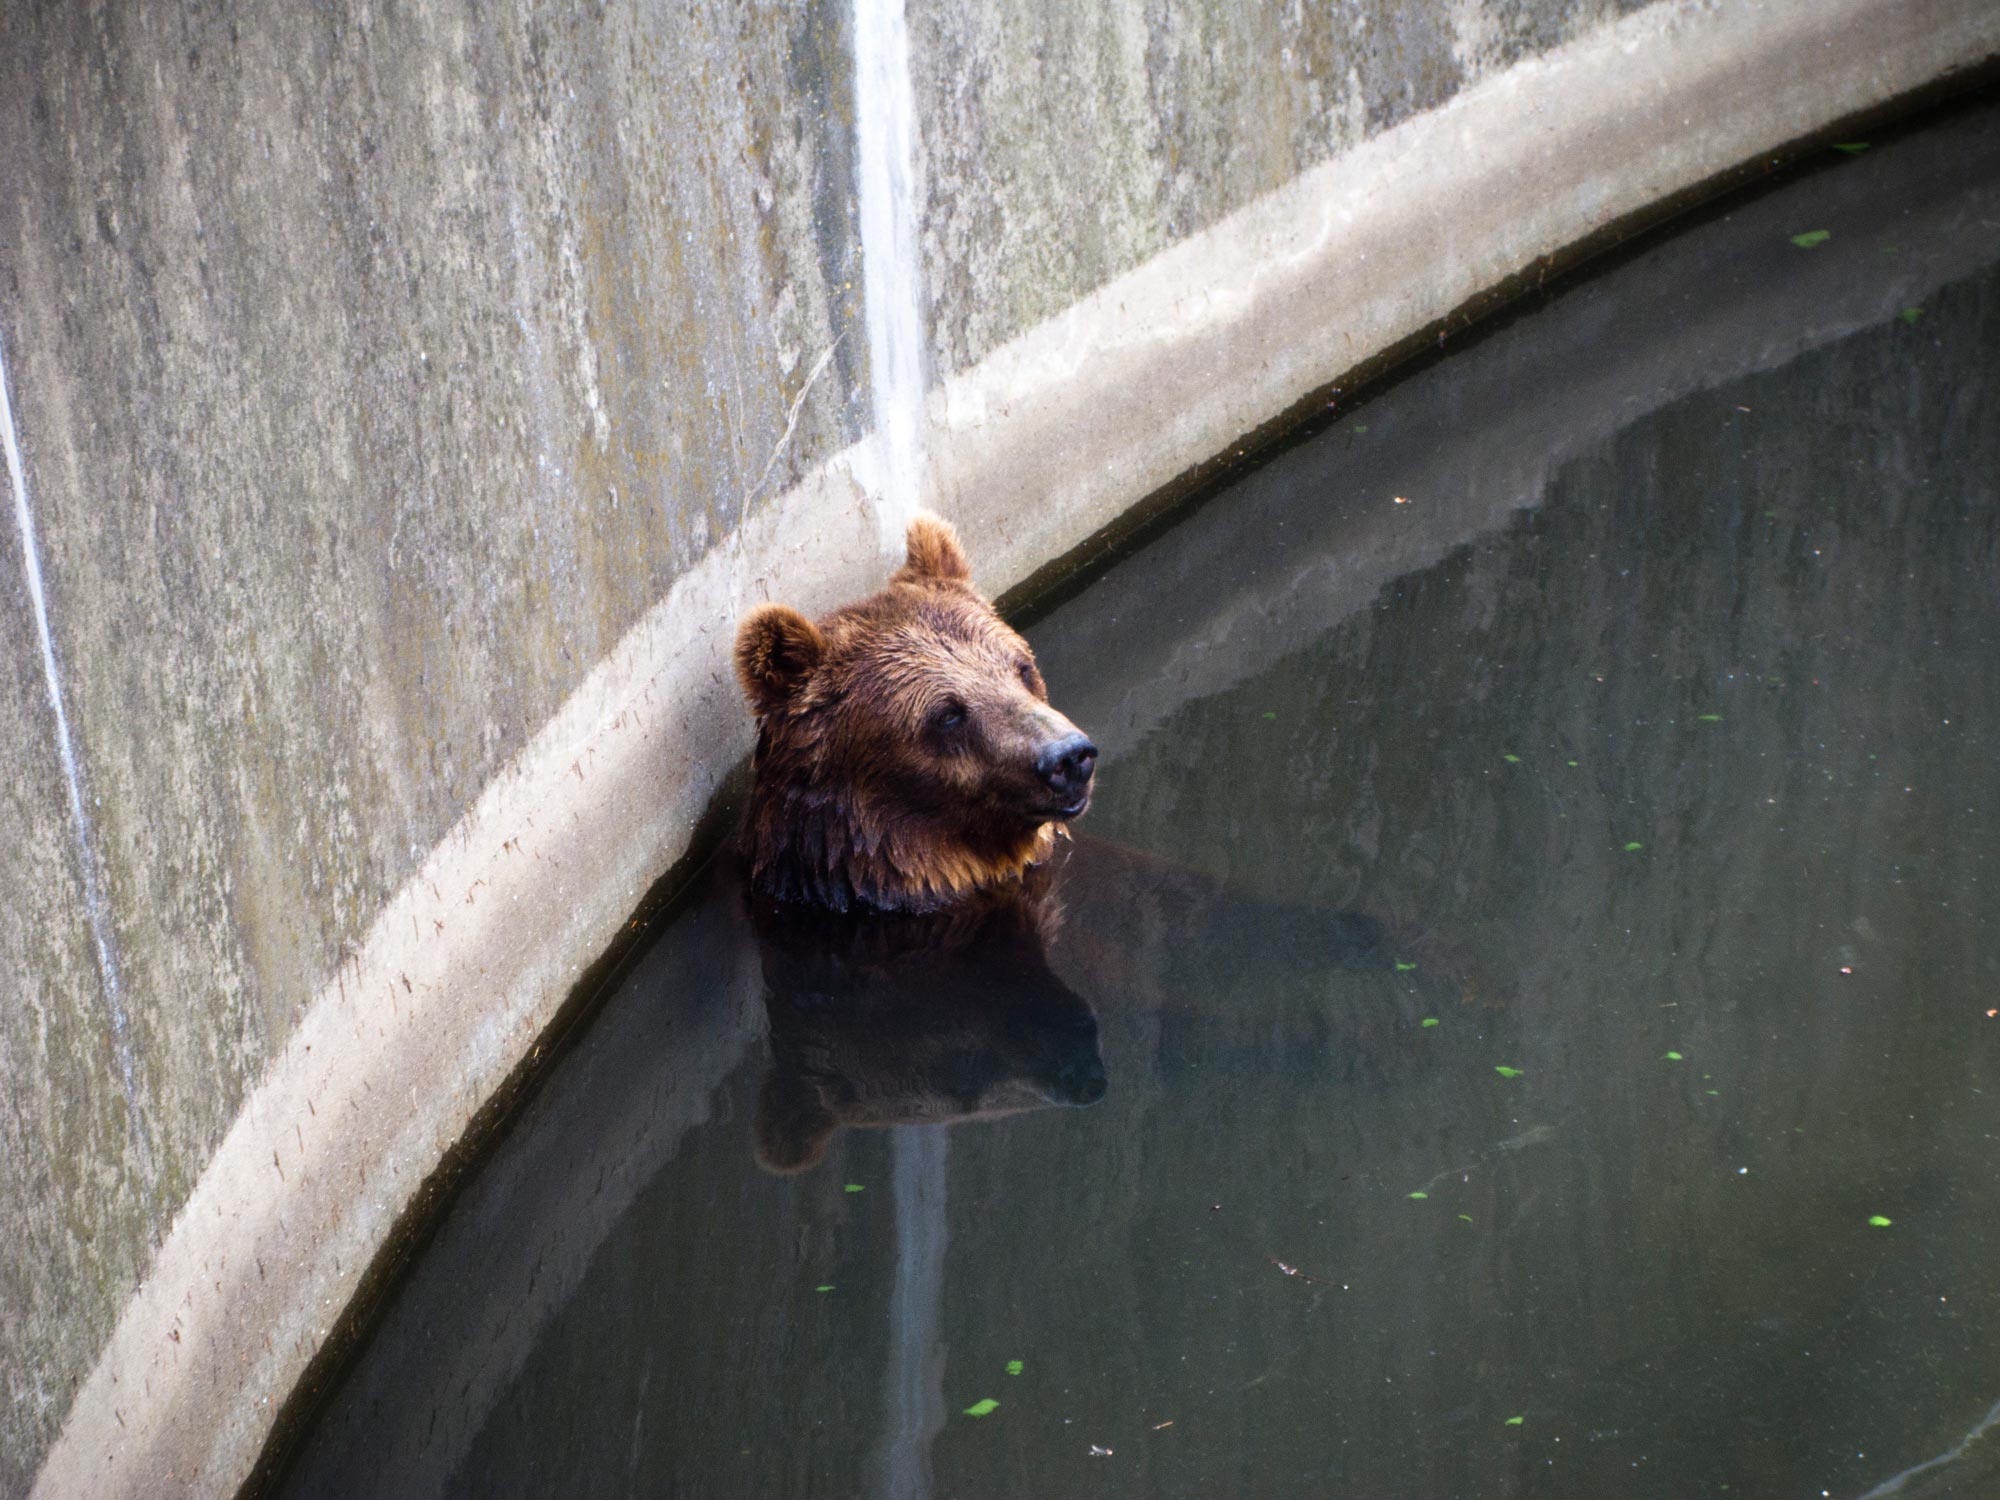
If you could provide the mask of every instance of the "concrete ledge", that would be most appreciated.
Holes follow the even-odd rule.
[[[215,1154],[83,1389],[35,1485],[37,1496],[231,1493],[250,1476],[275,1418],[430,1173],[549,1030],[576,975],[610,942],[648,884],[678,856],[748,734],[726,658],[734,621],[748,603],[774,596],[816,610],[874,585],[884,568],[875,514],[856,478],[875,457],[864,447],[841,455],[756,515],[679,580],[499,777],[376,920],[359,952],[319,993]],[[1481,85],[1307,175],[1108,286],[933,393],[928,418],[938,506],[962,526],[986,586],[999,592],[1080,546],[1124,512],[1306,398],[1544,260],[1733,169],[1989,58],[2000,46],[2000,11],[1981,0],[1754,7],[1660,4]]]

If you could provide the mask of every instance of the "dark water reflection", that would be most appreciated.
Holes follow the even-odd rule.
[[[1042,622],[1032,634],[1057,698],[1106,748],[1098,809],[1053,901],[961,935],[756,934],[731,889],[708,890],[652,950],[453,1209],[288,1475],[292,1495],[1619,1496],[2000,1494],[2000,1430],[1959,1449],[2000,1400],[2000,1025],[1994,849],[2000,846],[2000,120],[1985,110],[1808,177],[1627,264],[1397,388],[1218,499]]]

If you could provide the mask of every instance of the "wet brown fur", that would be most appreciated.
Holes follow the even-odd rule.
[[[1048,857],[1064,828],[1032,768],[1036,748],[1075,727],[1048,706],[1046,690],[1027,645],[974,586],[964,553],[948,524],[920,515],[908,528],[908,560],[881,591],[814,622],[785,605],[764,605],[747,616],[738,632],[735,666],[760,728],[743,839],[754,885],[768,897],[842,910],[934,911],[1013,879]],[[940,716],[961,709],[959,724],[946,726]]]

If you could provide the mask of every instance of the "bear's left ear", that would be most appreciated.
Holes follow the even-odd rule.
[[[892,577],[892,582],[937,581],[969,582],[972,575],[969,563],[953,528],[935,515],[920,511],[911,522],[906,533],[907,563]]]
[[[800,612],[785,605],[765,604],[753,611],[740,625],[735,648],[735,664],[740,683],[755,712],[762,717],[783,706],[819,665],[825,650],[825,639],[817,627]]]
[[[758,1164],[770,1173],[789,1175],[805,1171],[822,1161],[838,1125],[819,1089],[810,1082],[775,1067],[762,1084],[754,1129],[754,1153]]]

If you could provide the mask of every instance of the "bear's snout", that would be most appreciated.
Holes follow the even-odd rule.
[[[1097,755],[1097,747],[1082,732],[1073,732],[1043,747],[1035,760],[1035,772],[1059,802],[1065,815],[1073,815],[1081,810],[1087,795]]]

